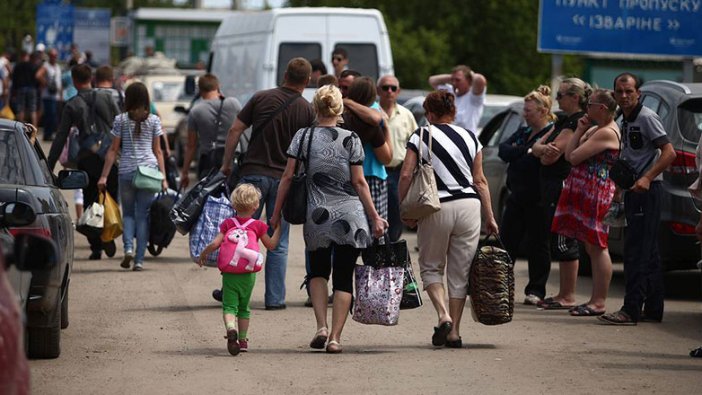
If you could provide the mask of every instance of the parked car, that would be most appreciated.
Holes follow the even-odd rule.
[[[517,96],[494,94],[487,94],[484,110],[480,120],[479,120],[477,133],[480,134],[484,126],[496,113],[501,111],[511,104],[516,102],[520,102],[524,99]],[[425,116],[425,112],[423,107],[424,95],[416,96],[402,100],[398,98],[398,102],[410,110],[413,114],[418,125],[421,126],[427,125],[427,121]]]
[[[43,236],[28,234],[22,234],[15,238],[8,232],[7,227],[25,226],[34,222],[36,215],[31,207],[23,203],[17,202],[0,203],[0,324],[0,390],[0,394],[22,394],[29,393],[30,387],[29,367],[27,362],[24,344],[23,317],[22,310],[18,302],[17,288],[13,288],[9,281],[6,270],[22,273],[45,270],[56,264],[57,254],[56,244],[51,240]]]
[[[68,293],[74,253],[74,231],[68,204],[59,189],[78,189],[87,185],[88,179],[86,172],[75,170],[62,170],[56,178],[48,168],[46,158],[38,142],[31,143],[27,133],[27,127],[22,123],[0,119],[0,150],[3,154],[0,158],[0,202],[19,202],[28,205],[36,214],[35,221],[25,226],[9,227],[9,233],[15,236],[27,233],[49,237],[56,243],[58,249],[57,261],[49,271],[33,271],[30,279],[25,276],[15,279],[21,297],[26,303],[28,355],[34,358],[57,358],[60,353],[60,330],[68,326]]]
[[[700,249],[693,231],[700,214],[686,189],[696,178],[695,152],[702,130],[702,84],[685,84],[668,81],[650,81],[641,86],[641,100],[643,104],[657,112],[661,118],[665,129],[678,157],[670,167],[663,172],[663,182],[664,196],[662,201],[661,224],[659,231],[659,241],[660,253],[666,270],[693,269],[700,258]],[[497,156],[499,144],[509,138],[524,122],[522,115],[523,103],[514,103],[505,110],[496,114],[485,126],[479,139],[484,146],[483,153],[483,163],[484,171],[489,183],[493,206],[498,221],[500,223],[509,192],[506,186],[506,174],[507,164]],[[611,227],[609,237],[609,248],[611,255],[620,257],[623,255],[623,240],[625,228]],[[588,261],[585,254],[581,264],[587,272]]]

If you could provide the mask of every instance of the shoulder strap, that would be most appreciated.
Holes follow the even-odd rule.
[[[250,225],[254,220],[253,218],[249,218],[244,224],[240,224],[236,218],[235,217],[231,217],[234,222],[236,228],[239,229],[247,229],[248,225]]]
[[[298,93],[291,96],[283,103],[267,118],[265,120],[257,130],[252,130],[252,134],[250,139],[249,144],[251,144],[257,136],[262,134],[262,133],[271,121],[273,120],[282,112],[294,101],[302,96]]]

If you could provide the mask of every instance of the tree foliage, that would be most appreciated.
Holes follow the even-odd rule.
[[[539,2],[532,0],[491,1],[477,0],[467,0],[463,2],[447,2],[416,0],[394,1],[390,0],[289,0],[289,6],[320,6],[366,8],[376,8],[382,12],[390,35],[395,71],[403,86],[409,88],[429,88],[427,81],[429,75],[449,72],[452,67],[464,63],[487,77],[489,92],[523,95],[541,84],[549,84],[551,72],[551,56],[536,52]],[[564,74],[579,74],[582,70],[582,62],[577,57],[565,57],[564,62]]]

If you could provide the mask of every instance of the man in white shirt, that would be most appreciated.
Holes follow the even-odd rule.
[[[451,74],[444,74],[434,75],[429,78],[429,84],[435,89],[452,91],[456,96],[455,104],[457,111],[454,123],[478,135],[478,124],[483,112],[485,103],[487,82],[485,77],[481,74],[472,71],[468,66],[462,65],[458,65],[452,69]]]
[[[400,170],[406,154],[406,144],[412,134],[417,128],[417,124],[412,112],[396,102],[401,89],[399,81],[395,76],[385,75],[378,80],[377,87],[380,106],[387,116],[388,127],[391,135],[392,149],[392,158],[386,169],[388,176],[388,219],[389,225],[388,234],[391,241],[397,241],[401,236],[403,227],[400,216],[398,186]]]

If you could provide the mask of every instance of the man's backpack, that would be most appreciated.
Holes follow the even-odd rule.
[[[84,130],[81,129],[77,140],[80,147],[79,155],[83,155],[89,152],[99,155],[103,160],[112,142],[111,127],[111,123],[99,115],[96,108],[97,94],[97,90],[92,90],[91,99],[89,102],[79,94],[77,96],[87,104],[88,108],[88,113],[84,123]]]

